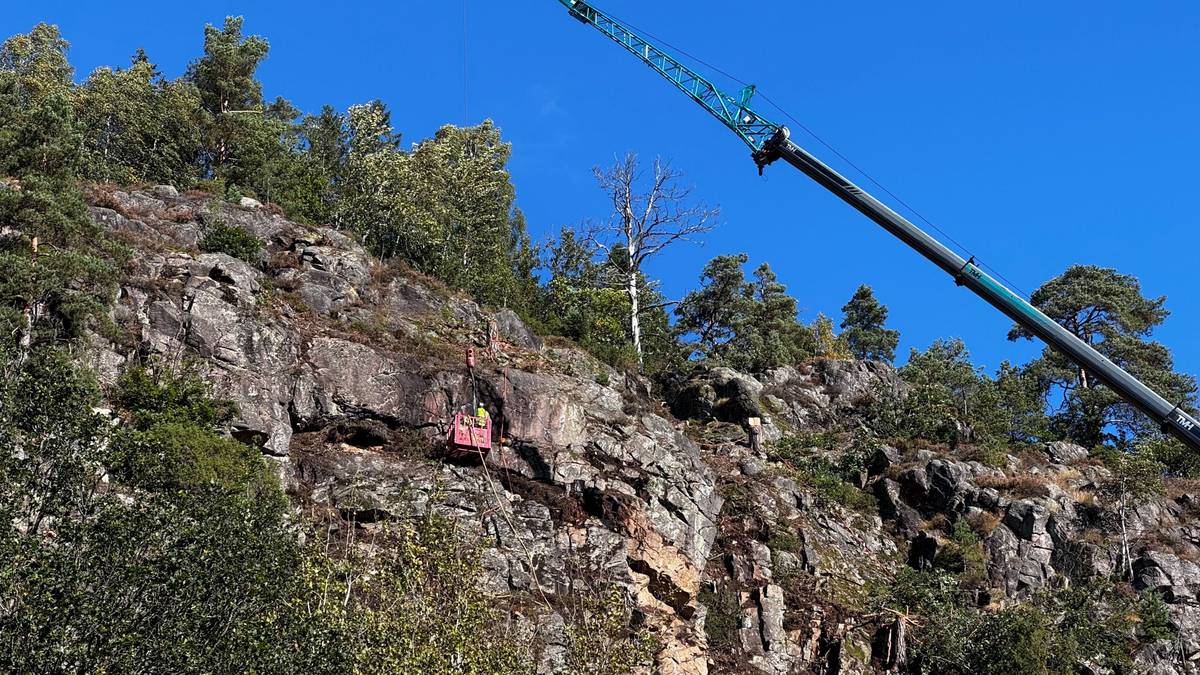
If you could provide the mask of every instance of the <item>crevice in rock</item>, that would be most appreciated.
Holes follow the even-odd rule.
[[[644,560],[632,558],[627,558],[630,569],[649,578],[648,587],[653,596],[673,608],[678,616],[685,620],[689,620],[695,615],[695,608],[692,602],[692,595],[674,584],[670,577],[661,573]]]
[[[557,524],[581,525],[587,518],[588,514],[580,500],[568,494],[566,490],[557,486],[537,481],[516,473],[502,471],[495,474],[504,489],[525,499],[541,504],[549,509],[552,520]]]

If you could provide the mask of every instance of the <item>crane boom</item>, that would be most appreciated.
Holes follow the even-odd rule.
[[[1200,451],[1200,423],[1181,406],[1167,400],[981,269],[973,259],[966,260],[789,139],[789,129],[766,119],[750,106],[755,87],[749,86],[736,98],[726,93],[639,34],[583,0],[559,0],[576,19],[595,28],[620,45],[673,84],[728,127],[750,147],[759,170],[782,159],[863,214],[952,276],[957,284],[965,287],[1105,383],[1125,400],[1160,424],[1163,431],[1176,437],[1193,450]]]

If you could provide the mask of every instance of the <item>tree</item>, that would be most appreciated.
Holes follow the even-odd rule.
[[[0,328],[5,336],[15,336],[22,345],[74,337],[99,316],[114,291],[115,263],[122,257],[101,228],[91,219],[77,186],[80,142],[70,101],[70,69],[65,56],[66,42],[59,37],[56,28],[40,23],[31,34],[11,37],[0,48],[0,176],[11,177],[0,182],[0,220],[5,234],[0,235]],[[34,241],[41,243],[35,252]]]
[[[204,109],[213,115],[239,110],[258,109],[263,104],[262,86],[254,77],[258,67],[267,56],[270,43],[258,36],[244,37],[242,31],[245,18],[230,16],[225,19],[222,29],[208,24],[205,28],[204,51],[206,55],[189,65],[187,76],[199,89]]]
[[[700,288],[689,293],[674,311],[678,318],[677,329],[680,334],[692,336],[690,356],[706,359],[715,359],[723,356],[728,344],[735,338],[749,313],[750,300],[747,296],[748,291],[743,268],[749,257],[743,254],[717,256],[708,262],[702,270]]]
[[[998,396],[998,405],[1007,423],[1007,433],[1010,441],[1018,443],[1030,443],[1050,437],[1049,422],[1045,410],[1045,402],[1041,394],[1040,384],[1035,375],[1031,374],[1028,369],[1015,366],[1008,361],[1004,361],[998,370],[994,381]]]
[[[384,259],[399,258],[417,269],[474,294],[482,302],[524,310],[534,295],[536,281],[532,275],[539,258],[526,233],[524,217],[515,206],[515,192],[507,168],[512,146],[503,140],[499,129],[491,121],[469,128],[446,126],[407,153],[400,151],[386,108],[378,102],[350,108],[349,155],[339,187],[338,220],[359,232],[369,250]]]
[[[537,321],[544,332],[570,337],[598,358],[614,366],[625,366],[637,362],[628,325],[629,298],[622,286],[626,268],[623,249],[616,249],[606,257],[594,244],[579,238],[572,228],[563,228],[558,239],[544,247],[545,260],[543,264],[547,279],[538,302]],[[654,373],[671,366],[678,357],[677,344],[665,310],[666,303],[650,280],[642,278],[639,282],[645,301],[654,307],[642,313],[643,341],[646,370]]]
[[[71,87],[74,69],[70,66],[66,54],[69,44],[61,35],[57,26],[40,22],[28,34],[18,34],[6,40],[0,48],[0,71],[14,76],[18,84],[17,95],[22,103],[62,93]]]
[[[0,173],[18,178],[31,173],[50,175],[72,175],[77,166],[79,141],[69,100],[72,69],[66,59],[67,42],[59,35],[57,27],[42,23],[37,25],[29,34],[14,35],[0,45]]]
[[[1111,477],[1100,486],[1099,495],[1115,505],[1117,512],[1122,541],[1122,555],[1125,568],[1126,579],[1133,579],[1133,560],[1130,549],[1127,523],[1129,511],[1161,495],[1164,489],[1162,479],[1165,467],[1146,454],[1134,452],[1130,453],[1121,452],[1110,455],[1108,463],[1112,471]]]
[[[835,334],[833,321],[821,312],[814,322],[812,329],[815,345],[815,353],[822,358],[841,360],[848,360],[851,356],[844,336]]]
[[[189,185],[197,174],[196,158],[200,148],[200,133],[203,119],[199,94],[194,84],[183,80],[167,82],[143,52],[139,52],[131,66],[122,70],[99,68],[73,93],[75,116],[82,136],[84,175],[89,178],[126,184],[148,181],[182,185]]]
[[[1155,327],[1160,326],[1169,314],[1165,307],[1165,296],[1154,299],[1144,297],[1138,279],[1109,269],[1091,266],[1072,266],[1062,275],[1041,286],[1031,297],[1032,303],[1092,347],[1170,400],[1190,405],[1197,390],[1195,378],[1175,372],[1169,350],[1149,338]],[[1043,393],[1049,401],[1062,401],[1053,419],[1057,428],[1085,446],[1092,447],[1107,441],[1127,446],[1140,439],[1159,435],[1157,424],[1140,413],[1087,371],[1048,347],[1029,368],[1044,384]],[[1010,330],[1009,339],[1032,339],[1033,334],[1018,326]]]
[[[264,118],[253,113],[262,113],[263,100],[261,83],[254,79],[258,66],[267,56],[270,44],[259,36],[243,37],[243,17],[226,17],[222,29],[208,24],[205,28],[204,56],[190,64],[186,76],[198,89],[205,116],[205,149],[201,157],[207,176],[219,175],[226,166],[248,151],[247,145],[251,145],[264,134]],[[245,178],[246,169],[245,165],[241,175],[234,178]]]
[[[349,155],[349,130],[347,117],[326,104],[318,115],[306,115],[300,124],[299,130],[300,142],[303,147],[303,161],[304,173],[311,177],[311,181],[303,185],[307,190],[303,205],[288,210],[289,215],[316,223],[331,223],[335,221],[337,195]]]
[[[761,372],[784,365],[797,363],[812,355],[817,349],[813,332],[803,325],[797,318],[798,309],[796,299],[788,294],[786,286],[778,281],[777,276],[765,261],[753,273],[754,278],[748,287],[751,303],[748,319],[743,325],[737,340],[739,348],[743,355],[738,366],[753,372]]]
[[[841,326],[844,338],[852,354],[859,359],[892,362],[895,357],[895,350],[899,342],[900,332],[884,328],[889,314],[887,307],[878,302],[870,286],[861,285],[850,300],[842,309],[844,316]]]
[[[935,341],[924,353],[913,349],[908,362],[900,371],[900,375],[913,388],[904,403],[905,411],[901,419],[907,436],[955,443],[971,441],[996,441],[1009,433],[1010,426],[995,383],[984,375],[972,364],[965,344],[960,339]]]
[[[798,321],[796,303],[766,262],[755,269],[753,281],[746,281],[743,268],[749,257],[744,254],[717,256],[704,267],[701,278],[701,288],[688,294],[676,309],[678,334],[689,338],[690,356],[710,360],[749,372],[761,372],[786,364],[799,362],[815,353],[816,343],[812,331]]]
[[[612,205],[612,214],[607,222],[591,226],[588,237],[606,252],[618,246],[624,249],[628,266],[625,271],[624,286],[629,299],[629,324],[635,353],[640,363],[643,358],[641,316],[645,309],[641,302],[639,281],[646,261],[675,243],[712,230],[719,210],[689,203],[690,191],[678,185],[681,174],[660,160],[655,160],[650,177],[645,176],[634,153],[629,153],[607,170],[597,167],[593,170],[599,186],[608,196]]]

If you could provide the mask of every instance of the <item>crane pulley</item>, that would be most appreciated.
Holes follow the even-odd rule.
[[[968,289],[1108,385],[1124,399],[1160,424],[1164,432],[1175,436],[1192,449],[1200,452],[1200,422],[1183,409],[1183,403],[1171,403],[981,269],[973,259],[966,260],[792,141],[787,127],[769,121],[750,106],[755,87],[746,87],[737,98],[725,92],[637,32],[583,0],[558,0],[576,19],[595,28],[627,50],[712,114],[749,146],[759,171],[779,160],[786,161],[952,276],[956,283]]]

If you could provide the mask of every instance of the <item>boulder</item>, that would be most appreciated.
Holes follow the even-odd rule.
[[[509,309],[498,311],[494,316],[496,327],[501,338],[509,343],[526,349],[539,350],[542,346],[542,340],[520,318],[516,313]]]
[[[672,412],[679,418],[706,421],[716,420],[741,425],[752,417],[765,418],[765,414],[758,399],[764,386],[751,376],[736,371],[729,368],[720,367],[694,374],[691,378],[674,388],[670,401]]]
[[[1089,452],[1081,446],[1071,443],[1063,441],[1057,441],[1045,445],[1044,450],[1052,462],[1067,465],[1076,463],[1085,459],[1089,456]]]

